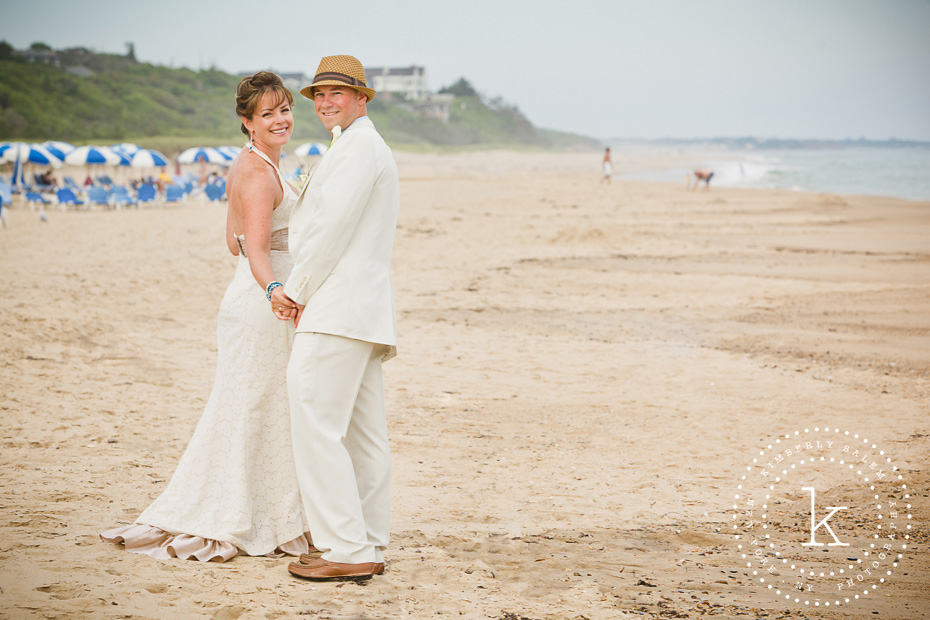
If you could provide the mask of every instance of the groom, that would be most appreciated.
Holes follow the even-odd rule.
[[[395,316],[390,263],[399,203],[398,172],[391,152],[368,117],[366,107],[376,92],[367,87],[364,69],[355,57],[343,55],[323,57],[312,83],[299,92],[314,102],[315,110],[324,127],[333,134],[333,142],[300,196],[289,224],[289,248],[295,264],[283,290],[298,306],[297,329],[287,374],[294,452],[300,490],[315,547],[323,552],[320,557],[305,555],[288,567],[292,575],[312,580],[365,579],[384,571],[383,551],[389,542],[391,460],[386,427],[381,363],[396,355]]]

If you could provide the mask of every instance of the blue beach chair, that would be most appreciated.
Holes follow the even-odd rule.
[[[92,205],[99,205],[108,206],[108,199],[107,190],[101,187],[90,187],[88,190],[88,202]]]
[[[151,202],[155,200],[157,192],[155,186],[151,184],[144,184],[138,188],[137,199],[140,204]]]
[[[26,191],[25,196],[27,203],[29,203],[31,208],[35,204],[47,205],[50,204],[40,193],[32,191]]]
[[[184,196],[184,191],[181,187],[174,185],[169,185],[166,189],[166,202],[179,202]]]
[[[78,199],[72,188],[66,187],[58,190],[56,194],[59,205],[63,207],[70,204],[76,206],[85,204],[84,202]]]
[[[224,193],[224,188],[218,184],[214,183],[205,186],[205,192],[208,198],[211,202],[215,201],[219,201],[223,199]]]
[[[114,185],[110,190],[108,194],[109,203],[114,206],[121,207],[124,205],[131,205],[136,203],[125,186]]]

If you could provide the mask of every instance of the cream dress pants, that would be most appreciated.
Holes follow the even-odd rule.
[[[385,418],[381,361],[384,345],[331,335],[307,332],[296,334],[287,373],[294,456],[302,500],[314,545],[323,552],[323,559],[343,563],[383,562],[383,551],[389,541],[391,462]]]

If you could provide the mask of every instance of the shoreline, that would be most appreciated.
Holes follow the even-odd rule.
[[[700,165],[702,159],[727,155],[734,160],[748,156],[793,151],[789,149],[738,150],[712,144],[654,145],[648,144],[612,150],[615,171],[613,177],[615,182],[650,182],[666,184],[670,187],[683,185],[682,181],[671,179],[672,174],[683,174]],[[456,146],[403,144],[392,147],[399,162],[405,157],[448,158],[510,155],[514,158],[552,157],[566,164],[565,170],[590,170],[592,175],[599,176],[599,150],[570,149],[558,150],[529,145],[523,147],[516,145],[474,145]],[[800,186],[759,186],[738,183],[721,185],[719,176],[712,184],[713,189],[744,189],[837,195],[847,197],[895,198],[912,202],[930,202],[930,197],[915,197],[901,194],[819,189]],[[164,144],[178,145],[177,153],[190,146],[237,144],[241,141],[205,140],[165,137],[156,139],[139,139],[143,147],[165,150]],[[282,171],[291,172],[300,164],[314,161],[309,158],[299,158],[291,154],[282,161]],[[142,175],[153,170],[118,167],[117,174]],[[87,166],[65,166],[73,176],[85,176]],[[186,171],[199,171],[199,163],[182,166]],[[930,155],[930,147],[900,147],[925,151]],[[545,167],[558,171],[557,162],[548,162]],[[114,167],[101,168],[102,173],[113,173]],[[173,149],[166,149],[169,159],[177,154]],[[208,169],[223,169],[218,164],[207,164]],[[47,168],[43,166],[32,166],[35,171]],[[865,152],[880,147],[866,147]],[[792,149],[803,153],[806,149]],[[292,140],[296,144],[305,140]],[[856,150],[852,146],[843,150]],[[55,172],[60,177],[60,168]]]

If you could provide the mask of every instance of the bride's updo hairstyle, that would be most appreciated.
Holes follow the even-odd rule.
[[[293,97],[291,93],[284,85],[280,77],[272,72],[260,71],[252,75],[244,77],[238,85],[236,97],[236,114],[240,117],[251,118],[265,93],[273,92],[276,96],[274,107],[280,106],[285,99],[289,105],[293,105]],[[240,123],[240,129],[244,135],[249,136],[249,132],[245,125]]]

